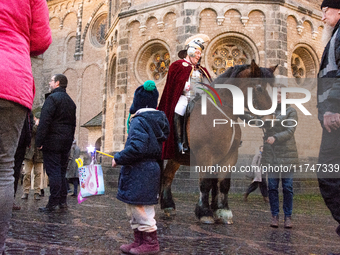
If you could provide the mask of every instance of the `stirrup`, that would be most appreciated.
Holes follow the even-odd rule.
[[[179,143],[179,146],[181,146],[179,152],[180,150],[180,153],[184,155],[184,154],[188,154],[189,152],[189,148],[186,144],[186,146],[183,146],[187,143]]]

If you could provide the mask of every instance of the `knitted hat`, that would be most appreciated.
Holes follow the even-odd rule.
[[[148,80],[142,85],[137,88],[135,92],[133,102],[130,108],[130,114],[133,114],[142,108],[152,108],[156,109],[157,108],[158,98],[159,94],[154,81],[150,80]]]
[[[321,9],[325,7],[333,8],[336,9],[340,9],[340,0],[324,0],[321,5]]]

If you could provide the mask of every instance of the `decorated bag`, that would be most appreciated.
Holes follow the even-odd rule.
[[[78,203],[80,203],[86,200],[85,198],[88,197],[96,195],[102,195],[105,193],[104,182],[103,173],[101,165],[97,164],[92,164],[78,168],[79,174],[80,191],[78,195]]]

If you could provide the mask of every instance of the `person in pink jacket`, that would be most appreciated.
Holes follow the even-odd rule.
[[[0,254],[4,254],[5,242],[11,216],[14,194],[14,179],[13,175],[14,157],[20,133],[26,116],[29,110],[31,110],[35,93],[34,81],[32,74],[30,56],[36,56],[41,54],[46,51],[52,41],[51,32],[49,25],[49,14],[46,0],[7,0],[5,1],[0,1],[0,55],[1,59],[0,64],[0,114],[1,118],[0,133],[0,238]]]

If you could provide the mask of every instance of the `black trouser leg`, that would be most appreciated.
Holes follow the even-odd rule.
[[[262,178],[262,182],[259,183],[259,187],[261,191],[262,196],[264,197],[268,197],[268,189],[266,180],[263,176]]]
[[[259,182],[252,182],[248,187],[247,192],[245,193],[249,194],[256,190],[258,188]]]
[[[340,196],[339,198],[340,190],[340,172],[331,171],[327,171],[325,172],[320,170],[317,174],[318,179],[319,183],[320,192],[327,206],[331,212],[334,219],[340,224]],[[324,164],[329,167],[331,164],[334,168],[340,165],[340,129],[334,130],[330,133],[327,130],[323,129],[322,138],[319,155],[318,164]]]
[[[25,154],[26,148],[27,147],[20,148],[18,147],[16,151],[15,157],[14,168],[14,198],[16,193],[18,185],[18,182],[20,178],[21,173],[21,169]]]

